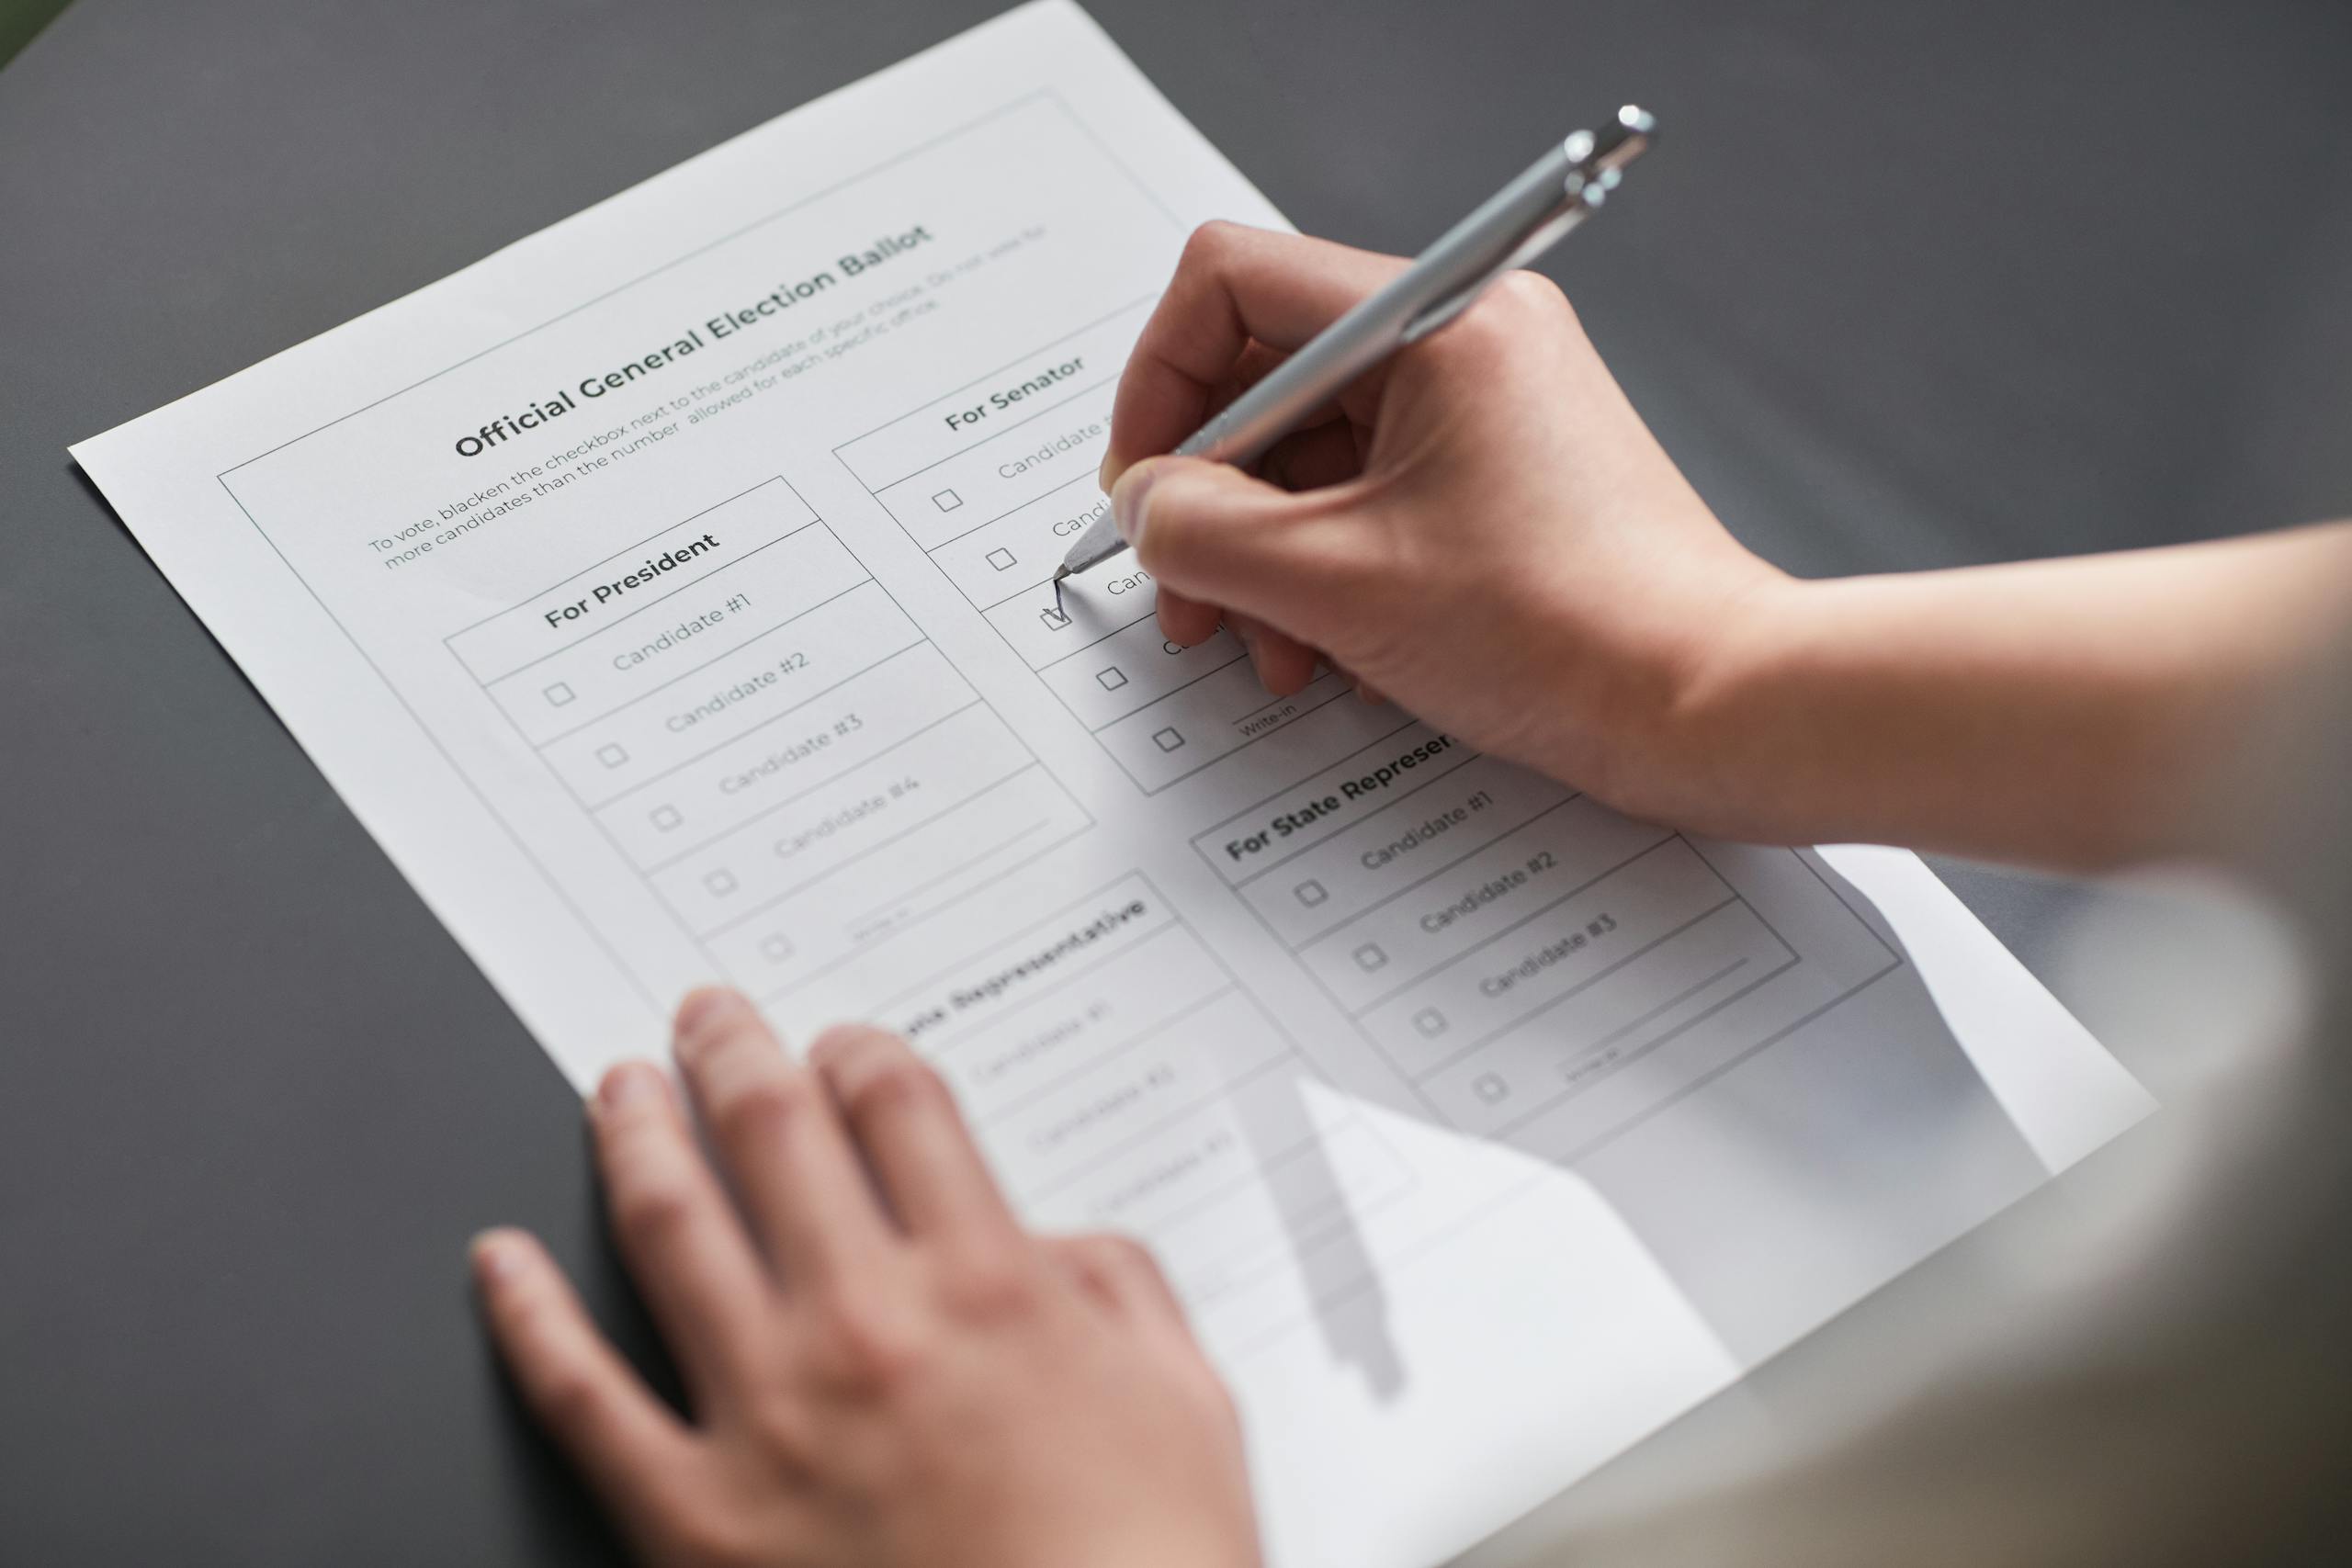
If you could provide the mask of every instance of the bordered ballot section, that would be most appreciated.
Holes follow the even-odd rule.
[[[1442,1119],[1465,1131],[1492,1137],[1524,1134],[1549,1152],[1588,1144],[1658,1104],[1727,1058],[1846,998],[1897,964],[1895,953],[1815,875],[1797,882],[1801,901],[1766,909],[1703,849],[1678,832],[1627,818],[1573,790],[1417,724],[1195,837],[1194,847]],[[1746,1009],[1717,1046],[1706,1025]],[[1716,856],[1786,854],[1791,852],[1713,848]]]
[[[1182,1294],[1197,1311],[1280,1263],[1312,1273],[1320,1288],[1343,1289],[1355,1280],[1328,1258],[1351,1235],[1353,1221],[1410,1188],[1410,1170],[1341,1096],[1313,1094],[1314,1070],[1158,889],[1141,874],[1130,874],[1055,915],[950,964],[876,1010],[942,1072],[1030,1222],[1049,1228],[1120,1230],[1148,1238]],[[1307,1253],[1325,1255],[1311,1271],[1302,1268]]]
[[[833,449],[837,457],[1146,794],[1154,793],[1349,694],[1349,682],[1328,671],[1294,695],[1271,698],[1257,680],[1241,646],[1224,630],[1192,649],[1165,640],[1157,627],[1154,581],[1127,557],[1069,582],[1057,608],[1050,579],[1073,540],[1108,507],[1096,479],[1106,447],[1115,381],[1153,301],[1145,299]],[[1326,756],[1359,744],[1380,719],[1343,716],[1342,735]]]
[[[790,486],[779,477],[674,524],[633,547],[447,638],[445,644],[646,885],[739,986],[769,997],[826,971],[1091,825],[1087,816]]]

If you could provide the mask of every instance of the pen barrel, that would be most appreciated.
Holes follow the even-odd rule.
[[[1555,146],[1442,236],[1391,281],[1344,313],[1175,449],[1175,454],[1246,466],[1340,395],[1350,383],[1399,348],[1455,319],[1501,273],[1531,262],[1577,226],[1655,134],[1655,120],[1640,108],[1628,105],[1600,132],[1582,132]],[[1107,512],[1082,532],[1064,559],[1066,572],[1081,572],[1125,549]]]
[[[1247,465],[1414,334],[1416,323],[1451,319],[1523,251],[1529,237],[1577,209],[1566,185],[1577,166],[1564,144],[1555,147],[1448,231],[1386,285],[1351,308],[1178,447],[1176,453]]]

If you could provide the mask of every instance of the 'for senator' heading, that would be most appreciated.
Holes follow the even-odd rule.
[[[611,369],[584,377],[572,386],[527,404],[520,412],[500,414],[454,443],[458,455],[471,457],[580,408],[583,400],[591,400],[619,390],[724,339],[729,338],[850,279],[879,268],[897,256],[933,242],[927,225],[918,224],[908,230],[877,237],[867,247],[839,255],[832,266],[780,285],[755,300],[717,312],[676,339]]]

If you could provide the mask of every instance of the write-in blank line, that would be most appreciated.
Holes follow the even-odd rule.
[[[1743,955],[1696,983],[1684,988],[1649,1010],[1589,1044],[1576,1059],[1580,1061],[1607,1049],[1614,1043],[1748,964],[1751,958]]]
[[[1515,1132],[1583,1092],[1587,1089],[1694,1030],[1700,1025],[1770,983],[1781,975],[1796,966],[1801,961],[1792,955],[1787,961],[1735,989],[1634,1050],[1609,1072],[1580,1084],[1564,1084],[1560,1091],[1515,1120],[1496,1130],[1492,1135],[1502,1136]],[[1712,1072],[1689,1085],[1650,1111],[1639,1113],[1609,1134],[1601,1134],[1600,1142],[1638,1122],[1717,1075]],[[1752,1053],[1744,1053],[1736,1061]]]
[[[931,877],[912,893],[902,893],[843,922],[854,942],[864,942],[873,933],[861,929],[862,922],[887,910],[896,914],[898,908],[918,894],[938,887],[960,874],[1013,847],[1028,837],[1050,826],[1050,818],[1040,818],[976,856]],[[886,920],[878,929],[888,929]]]

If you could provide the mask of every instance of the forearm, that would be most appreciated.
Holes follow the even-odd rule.
[[[2222,768],[2270,715],[2278,696],[2337,632],[2352,606],[2352,525],[2337,524],[2222,542],[2103,557],[1781,586],[1765,592],[1725,640],[1727,655],[1695,683],[1673,748],[1703,798],[1727,816],[1698,825],[1734,835],[1779,840],[1883,841],[2075,869],[2213,851],[2221,841],[2206,802]]]

